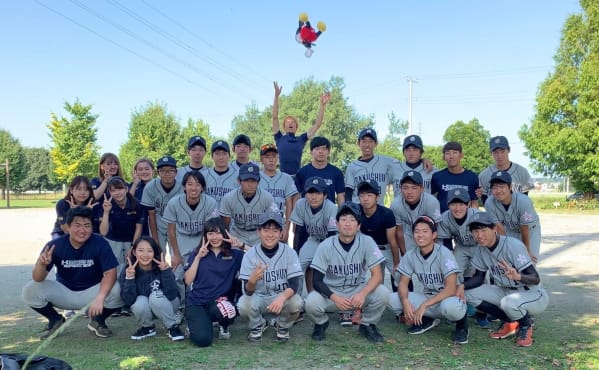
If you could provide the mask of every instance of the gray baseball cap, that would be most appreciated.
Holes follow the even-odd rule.
[[[504,149],[510,149],[509,143],[506,137],[504,136],[495,136],[490,139],[490,150],[492,151],[499,148]]]
[[[447,199],[447,204],[450,205],[451,203],[458,202],[469,204],[470,201],[469,192],[463,189],[455,189],[448,192]]]
[[[336,216],[336,220],[339,221],[339,218],[343,215],[347,214],[351,214],[355,217],[358,222],[358,223],[362,223],[362,213],[360,208],[359,205],[353,202],[349,201],[348,201],[344,203],[338,208],[338,210]]]
[[[473,215],[472,219],[469,224],[469,230],[473,230],[478,228],[485,227],[494,228],[495,224],[491,219],[488,213],[486,212],[478,212]]]
[[[274,221],[278,226],[282,228],[283,226],[283,221],[280,212],[268,212],[261,214],[259,217],[259,226],[263,226],[270,221]]]

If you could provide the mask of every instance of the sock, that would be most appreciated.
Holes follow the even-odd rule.
[[[498,307],[488,302],[484,301],[479,305],[475,307],[482,311],[492,315],[496,317],[505,322],[510,322],[513,321],[509,319],[503,310],[502,310]]]
[[[467,319],[467,315],[464,315],[464,317],[456,322],[456,329],[467,329],[468,327]]]
[[[109,317],[114,313],[116,312],[120,312],[121,308],[122,307],[116,308],[107,308],[105,307],[100,315],[93,318],[92,320],[96,321],[101,324],[105,324],[105,320]]]
[[[530,327],[532,323],[530,317],[527,312],[527,314],[525,316],[518,320],[520,327]]]
[[[48,303],[47,305],[41,308],[30,307],[34,310],[42,315],[48,319],[50,323],[56,322],[64,319],[62,315],[58,314],[58,312],[56,311],[51,303]]]

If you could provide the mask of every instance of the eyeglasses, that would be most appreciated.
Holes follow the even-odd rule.
[[[260,147],[261,152],[262,151],[271,150],[277,150],[277,148],[275,144],[265,144]]]
[[[174,174],[178,171],[174,169],[159,169],[158,172],[160,174]]]

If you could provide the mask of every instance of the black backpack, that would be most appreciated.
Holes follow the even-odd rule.
[[[28,370],[72,370],[72,368],[69,364],[62,360],[42,355],[37,355],[32,358],[27,367]],[[21,370],[29,356],[25,354],[9,353],[0,353],[0,370]]]

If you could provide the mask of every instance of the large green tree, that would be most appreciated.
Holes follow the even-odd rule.
[[[128,134],[128,140],[120,147],[119,156],[124,176],[130,179],[134,163],[138,158],[147,157],[155,161],[159,158],[165,155],[171,155],[180,163],[186,163],[186,145],[187,139],[181,135],[181,128],[179,122],[173,113],[168,112],[166,105],[158,103],[149,103],[144,106],[137,109],[132,113]]]
[[[50,154],[54,175],[57,182],[62,184],[67,183],[76,175],[83,175],[91,177],[97,175],[97,168],[99,160],[99,147],[97,143],[97,129],[95,125],[98,115],[91,113],[92,105],[83,105],[78,99],[72,104],[65,102],[64,110],[69,114],[69,118],[59,117],[54,113],[51,114],[51,120],[47,126],[50,130],[50,136],[52,143]]]
[[[211,158],[210,151],[211,145],[216,139],[211,133],[209,125],[202,120],[194,120],[189,118],[186,126],[182,127],[181,131],[181,135],[185,141],[184,147],[180,149],[186,159],[181,163],[183,164],[188,162],[186,149],[187,141],[190,137],[195,136],[202,136],[207,142],[207,153],[205,157],[203,162],[205,166],[213,166],[213,162]]]
[[[322,126],[316,135],[325,136],[331,141],[332,146],[330,162],[344,170],[347,164],[359,156],[357,141],[357,134],[362,128],[374,125],[372,117],[365,117],[357,113],[355,108],[351,106],[343,95],[343,91],[345,87],[343,79],[339,77],[333,77],[327,82],[320,82],[311,78],[298,82],[289,94],[280,96],[279,117],[281,121],[287,115],[295,116],[298,120],[300,125],[299,132],[305,132],[315,121],[319,108],[321,95],[326,91],[331,92],[331,99],[327,106]],[[259,154],[259,148],[262,144],[275,142],[272,135],[272,106],[268,106],[264,110],[260,110],[254,103],[246,107],[246,113],[236,116],[233,120],[230,141],[239,133],[243,133],[251,137],[253,148],[251,158],[257,161]],[[310,161],[309,144],[307,144],[302,159],[302,165]]]
[[[443,136],[444,143],[452,141],[458,142],[462,145],[464,156],[462,163],[463,167],[471,170],[476,173],[480,173],[481,171],[492,163],[492,159],[489,149],[489,144],[490,134],[479,121],[476,117],[467,122],[458,121],[447,127]],[[445,167],[444,161],[441,167]]]
[[[35,190],[39,191],[52,189],[55,187],[53,183],[53,178],[51,170],[51,163],[49,150],[45,148],[34,148],[24,147],[25,161],[25,167],[26,175],[20,183],[19,188],[25,191],[30,190]]]
[[[377,153],[401,160],[403,159],[402,144],[403,146],[403,137],[406,135],[408,126],[408,121],[399,119],[393,111],[388,115],[389,125],[389,132],[382,140],[379,136],[379,144],[377,148]]]
[[[19,183],[25,175],[24,167],[25,161],[25,156],[23,148],[18,140],[11,135],[7,130],[0,129],[0,187],[2,190],[2,199],[5,199],[6,185],[6,162],[8,159],[9,183],[10,187]]]
[[[555,65],[554,69],[542,83],[536,97],[536,112],[530,124],[522,127],[519,133],[532,160],[533,169],[546,175],[570,177],[572,183],[577,189],[590,192],[599,186],[599,87],[599,2],[595,0],[581,0],[582,13],[569,16],[563,28],[559,47],[554,57]]]

